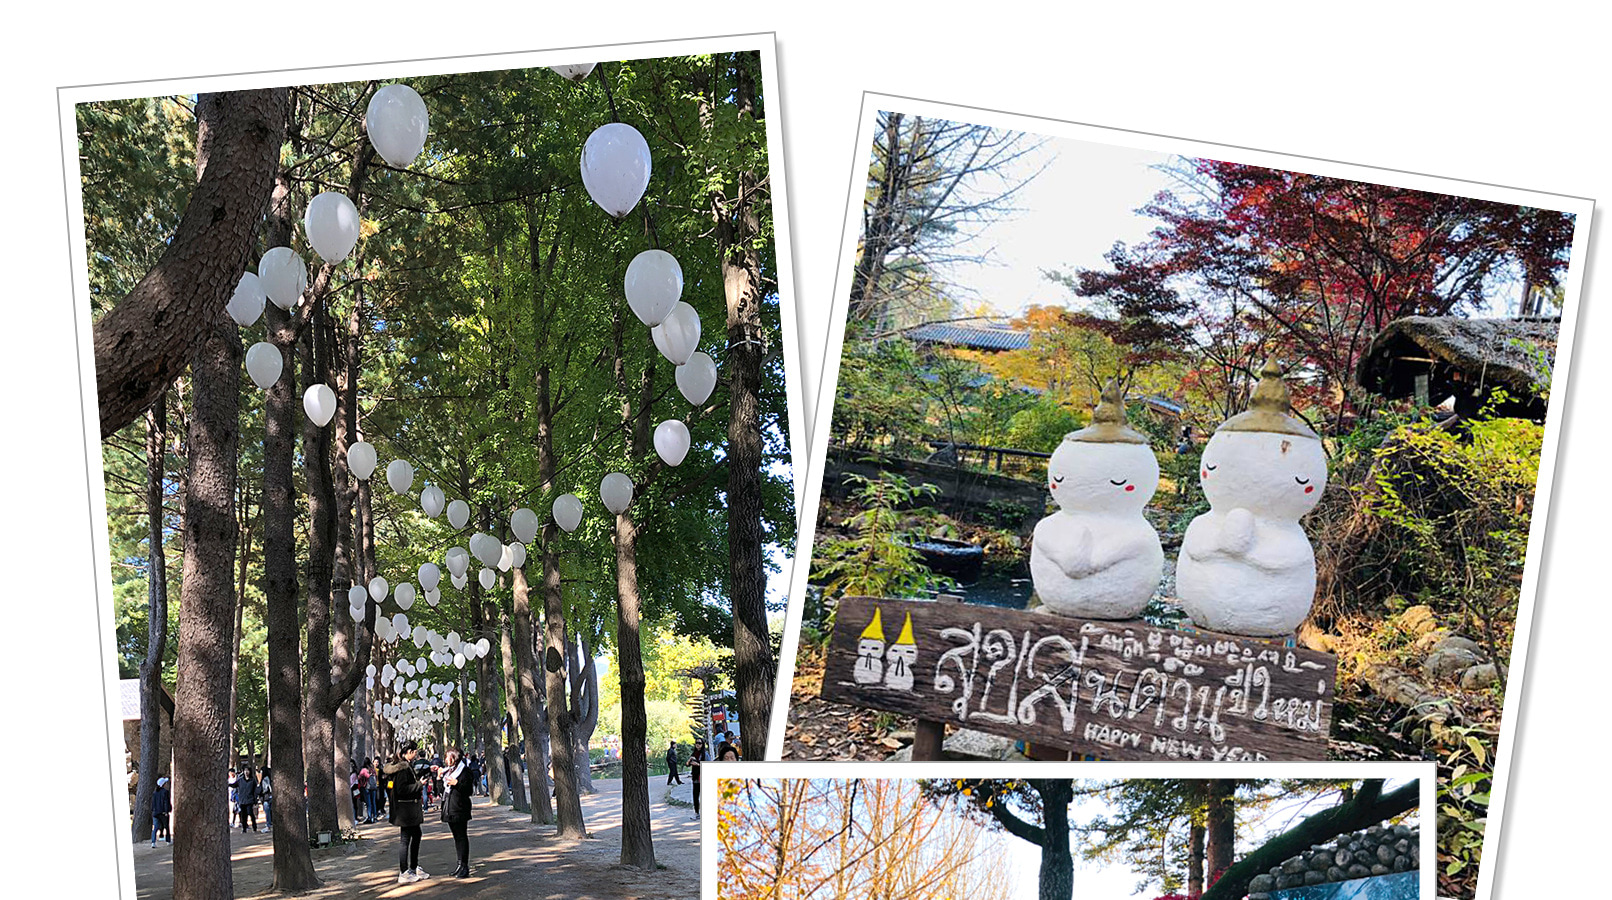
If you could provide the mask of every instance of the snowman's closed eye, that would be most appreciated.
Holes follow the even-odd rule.
[[[1054,482],[1060,483],[1065,480],[1065,476],[1054,476]]]
[[[1217,466],[1216,465],[1212,465],[1205,463],[1205,467],[1208,471],[1212,471],[1216,470]]]
[[[1129,480],[1127,479],[1117,480],[1110,480],[1110,483],[1115,486],[1120,486],[1125,484]]]
[[[1306,485],[1310,483],[1310,479],[1302,478],[1295,476],[1295,481],[1300,485]]]

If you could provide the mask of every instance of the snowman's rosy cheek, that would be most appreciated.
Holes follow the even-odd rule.
[[[1135,485],[1128,485],[1124,487],[1127,492],[1135,491]]]
[[[1304,493],[1308,494],[1313,492],[1315,488],[1312,484],[1304,487]]]

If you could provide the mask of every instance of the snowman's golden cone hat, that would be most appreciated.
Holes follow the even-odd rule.
[[[873,639],[881,642],[885,640],[884,634],[882,629],[881,614],[881,610],[876,607],[874,617],[861,634],[861,639]]]
[[[1273,357],[1267,360],[1252,396],[1249,409],[1228,419],[1217,428],[1217,432],[1241,431],[1286,434],[1318,440],[1319,436],[1301,420],[1289,414],[1291,406],[1290,394],[1283,378],[1283,373]]]
[[[914,645],[915,641],[912,628],[912,620],[909,612],[905,619],[904,625],[895,645]]]
[[[1084,428],[1066,435],[1065,441],[1095,443],[1116,443],[1149,444],[1146,437],[1128,426],[1125,414],[1123,394],[1117,380],[1110,380],[1102,392],[1099,402],[1093,414],[1091,424]]]

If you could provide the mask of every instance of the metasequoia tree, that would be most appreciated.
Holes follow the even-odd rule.
[[[199,176],[182,218],[161,257],[132,290],[94,324],[94,340],[101,435],[104,440],[135,419],[161,395],[186,366],[209,334],[245,269],[273,180],[284,133],[288,91],[279,89],[201,94],[197,101],[198,145],[206,145],[209,165],[198,166]]]
[[[138,779],[133,825],[133,839],[138,842],[152,837],[152,797],[162,765],[159,755],[159,738],[162,716],[162,663],[167,644],[168,602],[164,540],[165,431],[167,411],[162,395],[145,414],[147,470],[146,503],[149,549],[147,558],[149,611],[147,652],[139,673],[141,714]]]

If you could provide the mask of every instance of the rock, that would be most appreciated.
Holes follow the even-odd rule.
[[[1411,835],[1411,830],[1408,826],[1401,824],[1394,826],[1392,830],[1394,835],[1398,837],[1405,837]]]
[[[1366,877],[1370,876],[1371,870],[1366,866],[1357,862],[1348,867],[1347,871],[1350,879]]]
[[[1305,871],[1305,866],[1304,862],[1301,858],[1295,857],[1289,859],[1282,864],[1281,868],[1283,873],[1289,875],[1296,875]]]
[[[1329,854],[1316,853],[1307,857],[1307,868],[1313,871],[1324,871],[1333,864]]]
[[[1434,647],[1435,652],[1448,649],[1455,649],[1464,650],[1477,656],[1483,653],[1481,646],[1474,641],[1461,636],[1451,635],[1440,640]]]
[[[1378,862],[1386,866],[1392,863],[1396,855],[1393,849],[1386,845],[1379,845],[1376,849],[1376,855]]]
[[[1387,866],[1380,864],[1376,864],[1371,867],[1370,871],[1372,875],[1378,876],[1391,874],[1392,870]]]
[[[1422,670],[1428,677],[1440,680],[1453,679],[1466,669],[1477,665],[1479,661],[1476,655],[1471,651],[1459,648],[1445,648],[1436,650],[1425,659]]]
[[[1013,750],[1014,742],[1011,738],[997,736],[969,729],[963,729],[946,738],[943,744],[943,756],[948,759],[998,761],[1003,759]]]
[[[1396,872],[1403,872],[1415,868],[1415,858],[1407,855],[1396,856],[1392,869]]]
[[[1466,690],[1482,690],[1499,683],[1499,677],[1496,665],[1492,663],[1483,663],[1471,667],[1462,672],[1460,679],[1460,686]]]
[[[886,761],[909,762],[912,760],[912,745],[908,745],[892,753],[886,757]]]
[[[1276,879],[1271,874],[1262,874],[1253,877],[1250,881],[1248,888],[1250,894],[1267,892],[1274,888]]]
[[[1333,860],[1336,865],[1342,867],[1348,866],[1354,859],[1354,853],[1347,849],[1339,849],[1334,854]]]
[[[1333,866],[1328,868],[1325,874],[1328,882],[1335,882],[1347,880],[1347,872],[1342,868],[1337,866]]]
[[[1401,854],[1411,853],[1411,842],[1407,839],[1402,838],[1393,845],[1395,850]]]
[[[1315,885],[1324,883],[1328,880],[1325,874],[1320,871],[1311,870],[1304,873],[1304,885]]]

